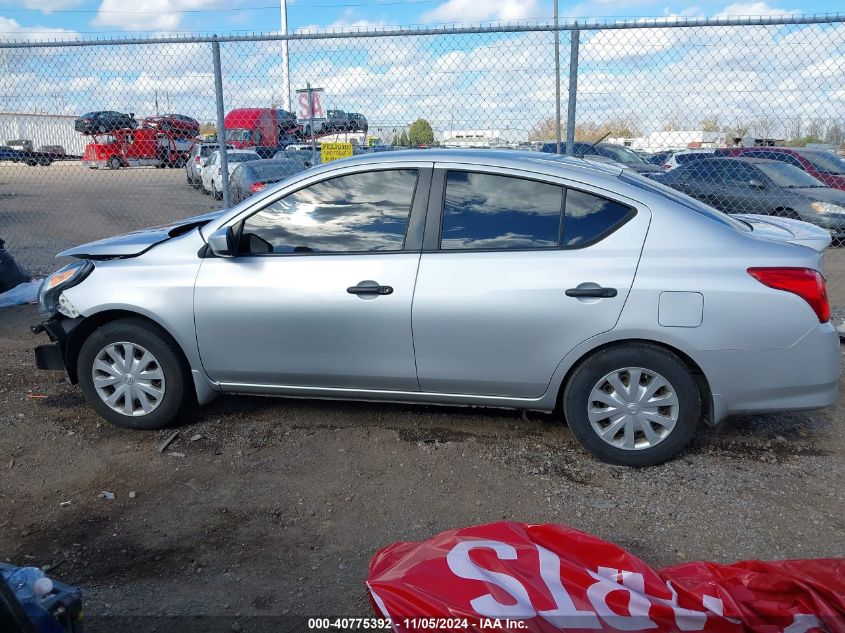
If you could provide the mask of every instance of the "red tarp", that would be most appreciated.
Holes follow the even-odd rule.
[[[381,550],[372,558],[367,586],[376,616],[392,619],[395,631],[441,630],[468,631],[516,630],[537,632],[608,630],[635,631],[755,631],[796,633],[825,631],[845,633],[845,559],[792,560],[788,561],[745,561],[732,564],[697,562],[656,570],[620,547],[580,531],[557,525],[502,522],[445,532],[423,542],[394,544]]]

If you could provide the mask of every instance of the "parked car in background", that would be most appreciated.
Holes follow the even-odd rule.
[[[779,161],[795,166],[829,186],[836,189],[845,190],[845,159],[832,152],[824,150],[801,148],[777,147],[736,147],[716,150],[716,156],[759,158]]]
[[[200,188],[202,184],[202,177],[201,172],[211,154],[215,151],[219,150],[219,142],[195,142],[192,146],[185,165],[187,183],[195,188]],[[231,145],[226,147],[234,149]]]
[[[354,112],[348,113],[349,123],[349,131],[356,132],[362,132],[366,134],[368,130],[368,122],[366,118],[363,114]]]
[[[368,123],[366,117],[360,113],[347,112],[342,110],[328,110],[326,120],[320,132],[323,133],[360,132],[366,133],[368,129]]]
[[[220,159],[220,150],[215,150],[209,157],[201,172],[201,190],[206,194],[210,193],[217,199],[221,199],[223,191],[222,183],[224,177],[228,178],[228,174],[224,175],[222,169],[222,163]],[[261,159],[259,155],[253,151],[240,149],[227,150],[226,156],[230,174],[237,163],[257,160]]]
[[[279,160],[291,159],[300,162],[305,168],[309,168],[313,166],[321,163],[321,153],[319,149],[313,151],[310,149],[294,149],[286,148],[285,150],[276,153],[272,158]]]
[[[232,172],[230,179],[230,193],[232,204],[236,204],[274,184],[306,169],[305,165],[300,161],[285,158],[279,159],[257,160],[239,163]]]
[[[672,170],[691,161],[700,160],[706,158],[713,158],[715,149],[698,149],[696,150],[683,150],[673,152],[661,165],[664,170]]]
[[[746,215],[742,222],[616,165],[522,152],[432,149],[367,155],[314,167],[264,190],[247,205],[69,249],[59,255],[79,259],[46,279],[41,294],[42,311],[51,316],[33,331],[47,331],[53,342],[35,349],[39,369],[66,369],[96,412],[111,423],[131,429],[157,429],[178,419],[187,402],[207,403],[219,392],[509,407],[561,413],[572,433],[590,453],[610,463],[642,467],[670,459],[687,445],[701,422],[713,426],[733,414],[822,408],[837,401],[841,353],[821,270],[823,252],[831,237],[817,227],[793,220]]]
[[[186,115],[176,114],[165,114],[145,118],[142,122],[142,125],[151,128],[169,131],[173,133],[193,138],[199,135],[200,123],[195,119]]]
[[[86,135],[107,133],[119,129],[132,129],[138,126],[133,113],[126,114],[114,111],[96,111],[84,114],[75,121],[74,128],[76,131]]]
[[[639,173],[651,173],[663,171],[661,167],[647,162],[631,149],[623,146],[607,143],[599,143],[595,144],[584,142],[574,142],[573,155],[579,158],[600,158],[621,164]],[[540,151],[546,153],[557,153],[557,143],[546,143],[541,146]],[[561,153],[565,153],[566,149],[565,143],[561,143]]]
[[[49,155],[55,158],[63,158],[67,156],[66,151],[64,147],[60,145],[44,145],[38,148],[38,152]]]
[[[666,150],[652,153],[648,156],[643,156],[644,160],[649,163],[661,166],[665,163],[668,158],[671,157],[675,150]]]
[[[803,220],[824,228],[836,239],[845,238],[845,192],[831,188],[795,166],[776,161],[754,158],[710,158],[691,162],[667,172],[658,181],[725,212],[763,214]]]

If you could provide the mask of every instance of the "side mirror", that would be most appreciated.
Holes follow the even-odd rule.
[[[767,189],[766,184],[760,180],[752,179],[747,183],[750,188],[754,189],[763,190]]]
[[[210,249],[214,256],[232,258],[236,253],[236,249],[234,231],[231,226],[226,226],[218,229],[209,236],[208,243]]]

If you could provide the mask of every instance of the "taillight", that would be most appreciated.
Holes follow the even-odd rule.
[[[250,190],[254,193],[256,193],[260,191],[265,187],[265,183],[263,182],[255,182],[250,185]]]
[[[749,268],[747,272],[760,282],[769,287],[793,293],[804,299],[810,306],[816,314],[821,324],[830,321],[830,306],[827,294],[825,280],[822,274],[814,269],[802,268],[773,267],[771,268]]]
[[[198,164],[201,162],[201,156],[197,155],[195,158],[195,163]]]

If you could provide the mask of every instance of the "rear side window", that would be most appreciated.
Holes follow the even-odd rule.
[[[563,190],[560,186],[513,177],[450,170],[447,175],[441,235],[441,250],[558,248],[560,239]]]
[[[635,211],[629,206],[585,192],[569,189],[566,194],[563,245],[567,247],[576,247],[596,241],[610,233],[633,216]]]

